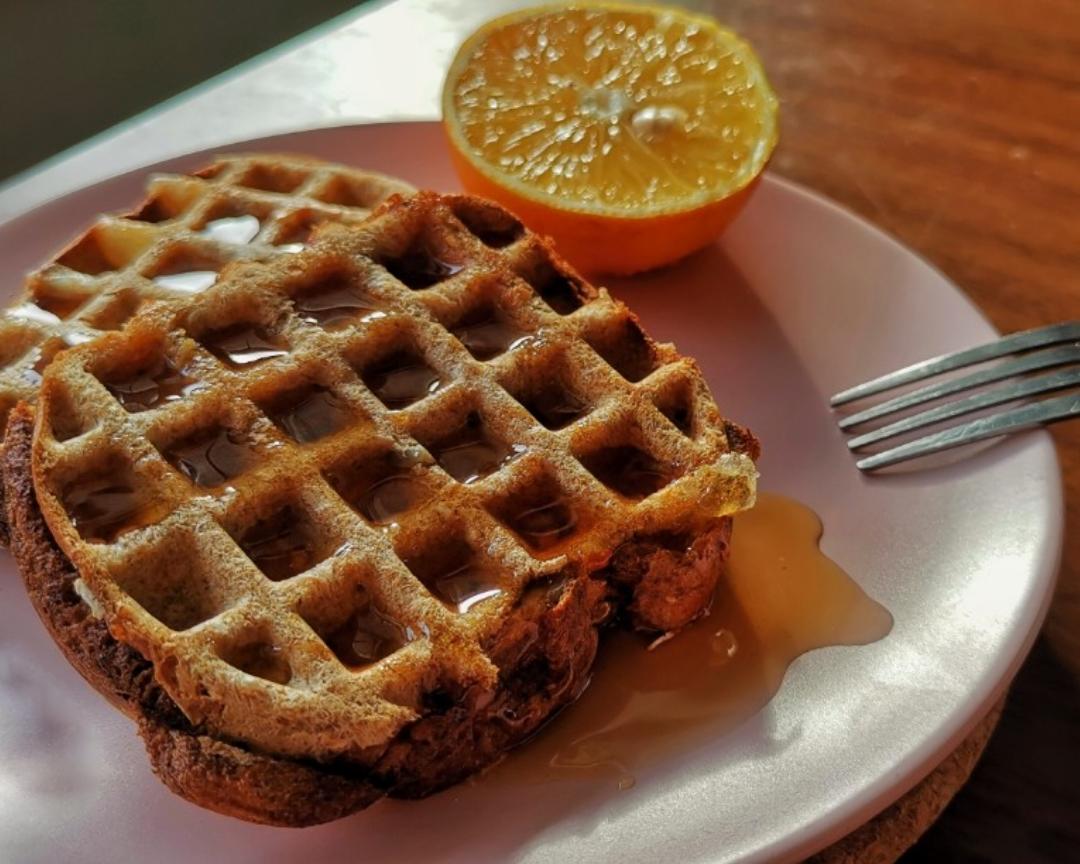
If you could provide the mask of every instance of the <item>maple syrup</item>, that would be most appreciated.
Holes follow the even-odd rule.
[[[437,598],[454,611],[464,614],[481,602],[500,595],[502,591],[497,572],[485,566],[482,557],[463,539],[459,529],[419,553],[403,558],[406,565],[420,581]]]
[[[87,297],[82,295],[68,295],[47,293],[33,298],[36,305],[62,320],[69,317],[86,302]]]
[[[166,359],[162,358],[130,376],[101,380],[107,389],[128,412],[136,413],[152,409],[164,404],[178,400],[203,388],[204,384],[189,376],[186,369],[178,369]]]
[[[306,529],[306,524],[291,506],[286,506],[275,514],[254,524],[236,540],[245,553],[270,580],[275,582],[285,580],[309,569],[317,563],[312,541]]]
[[[213,270],[194,270],[154,276],[153,280],[156,284],[165,289],[190,294],[199,293],[209,288],[217,281],[218,273]]]
[[[35,360],[29,368],[21,370],[21,377],[32,386],[40,386],[43,377],[43,373],[55,355],[64,345],[62,340],[54,339],[32,349],[29,355]]]
[[[270,418],[282,429],[299,443],[311,443],[346,427],[355,414],[345,402],[330,389],[320,385],[311,384],[280,394],[269,404],[262,406]]]
[[[555,383],[538,390],[534,393],[520,397],[520,401],[533,416],[547,428],[556,431],[567,426],[587,413],[589,409],[588,403],[571,389],[560,383]]]
[[[586,456],[581,460],[588,470],[609,487],[624,497],[639,500],[645,498],[667,485],[673,478],[672,472],[648,453],[633,445],[623,445],[602,449]]]
[[[64,505],[73,525],[85,541],[93,543],[111,543],[124,534],[155,523],[166,515],[162,504],[148,501],[139,493],[131,476],[122,471],[104,473],[81,478],[68,485],[62,494]]]
[[[394,517],[406,511],[415,505],[424,494],[424,489],[407,474],[399,474],[382,478],[371,486],[364,494],[358,503],[358,509],[368,520],[378,524],[386,524],[392,522]]]
[[[44,309],[32,302],[28,302],[11,307],[7,311],[8,317],[27,320],[52,325],[60,323],[60,319],[54,314]]]
[[[525,451],[523,445],[509,445],[488,435],[479,415],[473,411],[456,431],[434,443],[428,448],[445,471],[461,483],[468,484],[483,478]]]
[[[780,687],[787,668],[800,654],[824,646],[869,644],[886,636],[892,625],[891,615],[820,551],[821,521],[809,508],[782,496],[761,492],[756,507],[735,517],[730,560],[709,614],[651,651],[639,636],[620,630],[605,635],[591,682],[581,697],[525,746],[515,751],[478,781],[488,784],[521,785],[565,779],[589,780],[618,788],[633,786],[635,773],[670,754],[709,742],[735,729],[765,706]]]
[[[261,326],[243,322],[204,334],[199,340],[207,349],[226,365],[235,368],[254,365],[275,357],[284,356],[288,350]]]
[[[215,487],[240,474],[254,463],[254,453],[242,434],[223,426],[215,426],[175,443],[164,451],[165,458],[192,482],[201,487]]]
[[[437,577],[430,585],[436,595],[460,614],[464,614],[478,604],[501,594],[502,590],[492,574],[474,562],[468,562]]]
[[[328,482],[345,501],[368,521],[380,525],[388,525],[394,522],[395,517],[418,505],[428,494],[428,488],[412,476],[410,469],[412,463],[393,451],[378,455],[357,458],[324,473]]]
[[[515,327],[493,307],[483,307],[475,314],[468,316],[450,330],[477,360],[484,361],[489,360],[505,352],[522,346],[532,340],[531,335]]]
[[[200,233],[205,236],[223,243],[235,245],[242,245],[250,243],[258,234],[261,229],[261,222],[256,216],[249,214],[218,218],[207,222]]]
[[[534,502],[507,515],[506,524],[535,552],[546,552],[558,546],[574,533],[577,523],[576,517],[568,502],[561,496],[546,498],[539,503]]]
[[[401,351],[365,371],[363,375],[363,380],[376,396],[391,410],[399,410],[437,391],[442,383],[438,374],[413,352]]]
[[[397,279],[413,290],[423,290],[456,274],[463,269],[464,265],[444,260],[438,257],[430,251],[419,245],[399,257],[385,257],[379,262]]]
[[[292,677],[292,670],[283,652],[279,647],[263,641],[257,641],[237,646],[223,653],[222,659],[233,667],[252,676],[283,685],[288,684]]]
[[[313,286],[293,299],[294,305],[302,321],[330,331],[340,330],[354,320],[366,321],[385,316],[371,297],[352,279],[344,275],[337,274]]]
[[[384,658],[405,645],[408,640],[405,629],[375,606],[369,598],[365,598],[360,606],[342,625],[325,636],[324,641],[342,663],[351,669],[361,669]]]

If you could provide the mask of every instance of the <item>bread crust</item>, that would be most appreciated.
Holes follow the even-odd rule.
[[[173,792],[201,806],[249,821],[282,826],[305,826],[333,820],[366,807],[384,795],[413,798],[431,794],[497,761],[509,749],[526,738],[583,691],[596,653],[599,629],[621,604],[635,625],[653,628],[681,626],[706,607],[726,556],[731,519],[717,519],[688,542],[672,543],[670,538],[641,538],[619,548],[607,568],[591,576],[577,575],[531,590],[485,650],[500,670],[499,688],[493,693],[457,692],[452,681],[435,688],[426,699],[427,713],[364,763],[318,763],[268,754],[214,737],[193,726],[156,681],[152,664],[131,647],[115,639],[74,590],[78,573],[54,541],[39,509],[30,471],[33,411],[22,403],[11,413],[2,453],[3,496],[13,552],[34,608],[69,661],[94,688],[135,721],[156,774]],[[672,591],[686,595],[682,602],[671,603]]]

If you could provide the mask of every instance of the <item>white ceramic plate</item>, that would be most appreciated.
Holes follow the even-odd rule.
[[[836,839],[900,796],[953,748],[1007,686],[1036,634],[1051,593],[1061,545],[1062,509],[1058,465],[1045,434],[1019,436],[935,468],[872,478],[858,474],[826,404],[827,394],[907,362],[992,338],[994,331],[954,286],[929,265],[864,222],[791,183],[768,177],[722,244],[660,274],[612,287],[640,314],[650,332],[698,358],[725,413],[752,427],[764,443],[762,486],[803,499],[825,518],[825,550],[892,612],[896,623],[889,637],[868,647],[820,649],[796,661],[776,699],[740,729],[643,771],[631,790],[603,795],[570,782],[492,791],[480,783],[462,786],[420,803],[384,802],[355,817],[305,831],[262,828],[217,816],[176,798],[154,779],[132,725],[86,686],[62,658],[33,613],[9,558],[0,557],[0,859],[7,862],[174,861],[284,862],[405,861],[795,861]],[[312,131],[242,144],[238,149],[289,150],[395,173],[421,187],[457,188],[436,124],[393,124]],[[102,211],[126,206],[139,197],[145,170],[90,187],[0,226],[0,274],[6,292],[14,294],[24,273]],[[192,168],[206,158],[199,153],[153,167],[170,170]]]

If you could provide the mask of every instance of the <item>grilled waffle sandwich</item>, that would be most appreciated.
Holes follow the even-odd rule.
[[[357,224],[390,195],[413,191],[407,183],[383,175],[300,157],[265,154],[224,156],[191,175],[156,175],[149,180],[146,198],[127,214],[103,217],[27,279],[22,294],[0,314],[0,432],[12,407],[20,400],[33,401],[44,369],[59,350],[91,340],[100,332],[117,329],[148,300],[185,299],[214,283],[220,270],[230,261],[268,258],[302,249],[315,229],[322,223]],[[6,529],[0,519],[0,542],[6,542]]]
[[[259,262],[233,262],[191,303],[150,306],[117,331],[65,352],[46,368],[36,412],[22,403],[8,425],[3,462],[13,549],[38,612],[75,667],[137,721],[156,772],[170,788],[200,805],[256,821],[296,826],[335,818],[385,796],[427,795],[489,764],[580,693],[594,658],[599,627],[615,615],[644,630],[675,631],[707,609],[726,551],[731,514],[753,504],[757,441],[721,417],[694,362],[648,338],[628,309],[574,274],[549,246],[501,209],[476,199],[427,193],[392,199],[356,229],[326,228],[308,250]]]

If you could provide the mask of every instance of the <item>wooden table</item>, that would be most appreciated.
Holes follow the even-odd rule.
[[[687,4],[708,10],[748,36],[762,56],[782,103],[782,141],[772,168],[818,190],[867,217],[939,266],[979,304],[998,328],[1008,331],[1080,316],[1080,4],[1070,0],[908,0],[717,0]],[[329,123],[434,117],[443,70],[460,38],[487,17],[522,3],[511,0],[400,0],[371,8],[205,86],[55,159],[43,170],[0,189],[0,218],[123,169],[233,140]],[[1067,486],[1068,528],[1060,586],[1045,630],[1005,705],[1000,726],[969,782],[931,831],[903,857],[904,862],[941,861],[1031,862],[1072,860],[1080,842],[1080,543],[1080,423],[1055,429]],[[392,89],[362,86],[371,80],[395,81]],[[403,33],[424,52],[401,49]]]
[[[1066,0],[961,0],[761,2],[739,1],[701,4],[745,34],[758,49],[782,102],[782,140],[773,168],[846,204],[928,258],[967,292],[1001,331],[1012,331],[1080,316],[1080,4]],[[1054,429],[1063,468],[1067,507],[1066,545],[1057,595],[1041,638],[1015,682],[999,726],[970,781],[927,835],[902,858],[903,862],[1073,862],[1080,849],[1080,545],[1080,422]]]

